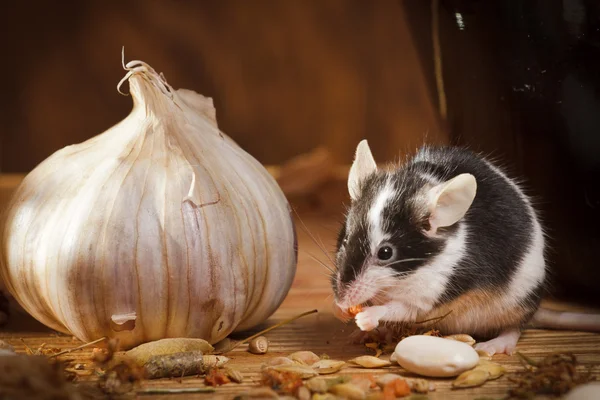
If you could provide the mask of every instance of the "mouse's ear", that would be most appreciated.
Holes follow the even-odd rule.
[[[360,191],[360,184],[367,176],[377,171],[377,166],[367,142],[367,140],[361,140],[357,147],[354,160],[349,173],[348,182],[348,188],[351,199],[355,200],[359,197]]]
[[[430,229],[427,233],[435,234],[437,228],[451,226],[462,218],[466,213],[470,207],[475,197],[477,188],[477,182],[473,175],[465,173],[457,176],[430,189],[428,193],[428,204]]]

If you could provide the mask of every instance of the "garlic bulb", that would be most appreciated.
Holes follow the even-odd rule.
[[[198,337],[215,344],[233,331],[244,330],[263,322],[278,308],[289,290],[296,270],[296,235],[288,203],[278,185],[263,166],[217,128],[212,100],[189,90],[175,90],[145,62],[131,61],[125,68],[129,71],[121,83],[128,79],[134,105],[130,114],[112,128],[80,144],[68,146],[56,152],[30,172],[16,191],[5,212],[1,237],[1,278],[18,303],[35,318],[49,327],[87,341],[104,336],[118,337],[123,348],[166,337]]]

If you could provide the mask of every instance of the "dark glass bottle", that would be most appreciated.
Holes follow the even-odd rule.
[[[600,2],[580,0],[469,0],[409,1],[403,2],[424,66],[428,73],[433,98],[440,99],[434,64],[435,56],[441,61],[441,75],[447,108],[447,127],[453,142],[482,151],[503,160],[513,175],[522,177],[526,188],[534,196],[548,233],[549,250],[547,255],[552,271],[552,289],[555,294],[569,294],[600,304]],[[439,41],[439,50],[433,49],[434,35]]]

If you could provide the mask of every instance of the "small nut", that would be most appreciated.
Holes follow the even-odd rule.
[[[250,353],[255,354],[263,354],[267,353],[268,349],[268,339],[262,335],[251,340],[249,344],[249,348],[248,349]]]

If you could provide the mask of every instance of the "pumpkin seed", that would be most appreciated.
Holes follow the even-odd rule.
[[[306,379],[314,377],[318,375],[318,374],[315,370],[308,366],[297,364],[283,364],[285,365],[280,365],[269,367],[269,368],[274,370],[278,372],[284,372],[291,373],[299,375],[302,379]]]
[[[474,345],[476,341],[470,335],[464,334],[456,334],[452,335],[445,336],[442,338],[449,339],[450,339],[462,342],[470,345]]]
[[[291,354],[287,357],[294,361],[300,364],[307,365],[312,365],[321,359],[314,352],[308,351],[299,351]]]
[[[349,400],[364,400],[366,397],[366,393],[362,389],[355,385],[351,383],[343,383],[332,386],[329,390],[330,392],[338,396],[345,398]]]
[[[384,360],[371,356],[361,356],[348,361],[363,367],[368,368],[380,368],[392,365],[390,361]]]
[[[341,361],[325,359],[326,360],[321,360],[313,364],[311,367],[320,374],[329,374],[338,372],[345,364],[345,362]]]
[[[477,369],[473,369],[464,372],[455,379],[452,384],[453,387],[462,388],[474,387],[482,385],[487,381],[490,375],[488,371]]]

